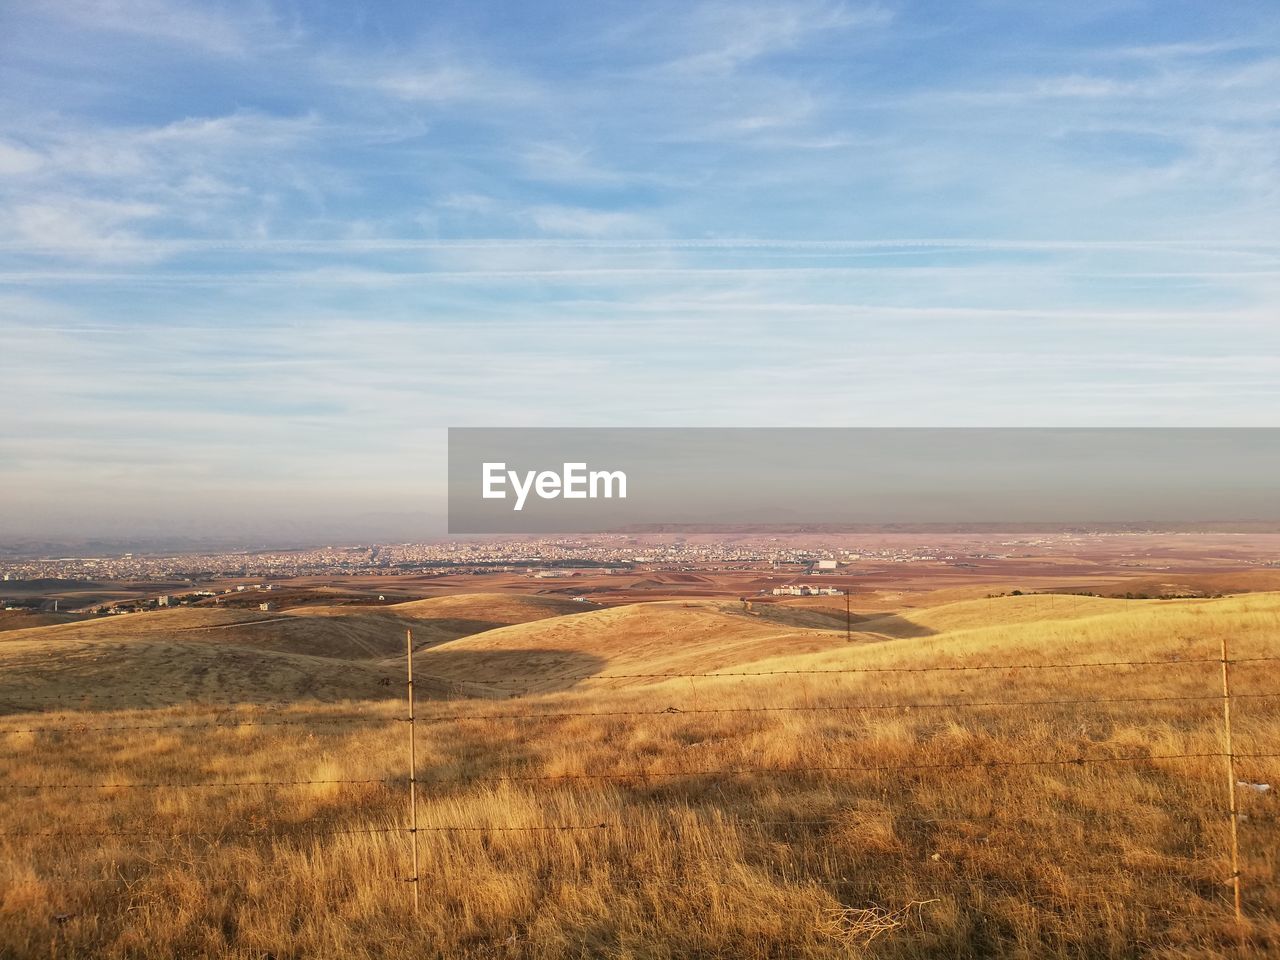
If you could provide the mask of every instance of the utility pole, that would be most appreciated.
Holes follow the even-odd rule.
[[[851,642],[851,621],[850,598],[850,593],[847,585],[844,591],[846,612],[846,642]]]

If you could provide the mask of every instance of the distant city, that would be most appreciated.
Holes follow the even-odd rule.
[[[555,537],[335,546],[277,550],[185,553],[156,555],[128,552],[110,556],[62,556],[0,561],[0,577],[3,581],[66,580],[198,581],[233,578],[286,578],[326,576],[418,576],[437,570],[451,574],[473,572],[523,572],[546,578],[569,575],[576,567],[599,574],[633,569],[758,569],[762,566],[810,566],[815,572],[830,573],[859,561],[896,562],[941,562],[961,566],[969,562],[1038,555],[1051,548],[1125,539],[1126,533],[1090,531],[991,539],[969,535],[943,536],[933,543],[917,537],[831,537],[804,542],[800,536],[696,537],[647,541],[630,535]]]
[[[696,596],[755,597],[830,597],[871,591],[988,584],[1121,595],[1183,596],[1217,589],[1193,587],[1172,572],[1207,574],[1277,568],[1280,534],[1145,532],[1104,528],[1047,532],[949,532],[669,534],[663,533],[490,538],[389,544],[334,545],[269,550],[213,549],[190,552],[141,552],[15,557],[0,560],[0,609],[63,614],[113,614],[201,603],[270,610],[317,602],[386,603],[449,592],[506,591],[558,594],[599,603]],[[1158,578],[1131,588],[1126,582],[1145,577]]]
[[[798,548],[794,545],[687,541],[641,547],[631,535],[623,538],[551,538],[441,543],[378,544],[257,552],[202,553],[167,556],[127,553],[112,557],[56,557],[0,562],[0,575],[5,580],[202,580],[232,577],[369,576],[417,576],[435,569],[459,574],[469,569],[512,572],[524,564],[539,568],[538,575],[551,578],[574,567],[589,567],[600,573],[612,568],[702,566],[706,564],[789,564],[874,558],[906,562],[940,558],[937,549],[870,548],[857,550],[828,547]]]
[[[0,577],[5,581],[50,579],[71,580],[193,580],[264,577],[421,575],[436,568],[455,574],[471,569],[484,572],[517,572],[526,565],[529,573],[549,578],[568,574],[575,566],[601,573],[633,568],[692,569],[711,564],[724,569],[756,569],[760,565],[812,565],[816,572],[834,572],[838,565],[863,560],[905,562],[1004,559],[1013,551],[1081,540],[1077,534],[1012,539],[1000,542],[1001,549],[958,553],[954,542],[848,546],[830,542],[798,546],[794,537],[724,539],[712,537],[646,544],[631,536],[572,537],[339,546],[274,551],[193,553],[162,556],[130,553],[97,557],[54,557],[0,562]]]

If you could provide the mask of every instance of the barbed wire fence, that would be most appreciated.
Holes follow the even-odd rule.
[[[1232,690],[1232,666],[1280,662],[1280,656],[1231,657],[1224,635],[1219,657],[995,664],[942,664],[930,666],[855,666],[812,669],[570,674],[553,677],[555,682],[912,674],[931,674],[1180,667],[1215,664],[1221,671],[1221,692],[1198,694],[1027,699],[901,700],[889,702],[602,710],[447,712],[416,713],[412,631],[406,631],[406,716],[349,713],[339,716],[276,719],[237,715],[243,702],[198,704],[216,712],[209,720],[149,723],[92,723],[82,714],[48,714],[34,725],[0,727],[0,735],[21,734],[150,731],[252,727],[292,727],[403,724],[408,761],[405,776],[347,778],[0,782],[0,796],[46,791],[151,790],[234,790],[247,788],[334,785],[405,786],[406,817],[403,825],[355,828],[333,820],[289,825],[290,837],[385,836],[408,840],[410,876],[390,878],[411,884],[414,913],[421,910],[421,877],[418,840],[420,834],[591,833],[622,827],[615,823],[421,825],[419,821],[419,788],[523,783],[640,782],[670,778],[786,777],[826,773],[898,773],[1087,766],[1165,761],[1221,761],[1227,780],[1221,817],[1228,822],[1230,876],[1235,922],[1244,928],[1239,827],[1245,818],[1239,810],[1237,761],[1280,759],[1280,752],[1238,752],[1234,747],[1232,703],[1241,700],[1280,700],[1280,690],[1244,693]],[[606,772],[516,773],[453,777],[423,776],[417,757],[417,731],[419,726],[498,721],[529,722],[583,718],[655,718],[747,714],[939,711],[1099,705],[1218,702],[1222,705],[1221,749],[1215,751],[1103,754],[1078,753],[1036,758],[906,763],[705,766],[666,770],[632,769]],[[145,842],[196,840],[213,845],[232,840],[282,836],[285,831],[262,828],[185,831],[101,829],[85,821],[47,829],[0,830],[0,838],[69,837],[126,837]],[[487,678],[431,678],[457,684],[498,687],[506,697],[546,691],[536,686],[516,686]],[[781,828],[809,828],[842,825],[842,818],[752,819],[754,825]],[[129,695],[93,694],[19,698],[23,703],[82,704],[86,699],[125,703]],[[895,820],[923,823],[1009,822],[1006,816],[912,817],[894,815]],[[104,883],[138,883],[146,877],[57,875],[62,879]],[[298,701],[254,701],[253,707],[296,708]],[[1280,823],[1280,816],[1250,814],[1249,823]],[[1202,816],[1181,818],[1188,822],[1204,821]]]

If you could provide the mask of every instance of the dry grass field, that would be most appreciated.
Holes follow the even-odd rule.
[[[0,647],[0,957],[685,958],[1267,957],[1280,953],[1280,808],[1274,791],[1240,787],[1244,928],[1233,922],[1219,652],[1224,635],[1234,658],[1280,657],[1280,593],[1210,600],[1127,601],[1065,596],[1003,597],[857,614],[849,641],[840,611],[809,603],[754,605],[723,601],[649,603],[610,608],[511,596],[452,597],[380,607],[305,608],[288,614],[182,610],[4,631]],[[1280,695],[1275,661],[1255,660],[1233,666],[1236,774],[1246,784],[1280,783]],[[420,914],[412,911],[403,630],[416,636]],[[1053,666],[1159,660],[1134,666]]]

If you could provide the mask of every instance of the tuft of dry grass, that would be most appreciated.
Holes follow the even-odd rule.
[[[420,667],[439,657],[440,677],[508,680],[514,653],[544,682],[543,692],[508,700],[464,699],[423,703],[418,728],[421,916],[411,915],[404,708],[388,698],[218,710],[191,703],[64,714],[12,713],[0,722],[0,784],[164,783],[172,786],[0,791],[0,957],[270,957],[687,958],[1165,957],[1272,956],[1280,946],[1280,827],[1275,792],[1243,791],[1241,831],[1247,928],[1241,942],[1230,911],[1219,665],[1210,662],[1127,668],[804,674],[755,677],[562,681],[569,663],[594,663],[596,673],[683,672],[961,666],[1215,657],[1224,632],[1238,657],[1280,655],[1280,594],[1210,601],[1110,602],[1034,615],[1025,596],[905,613],[848,645],[841,631],[752,620],[718,604],[639,606],[499,629],[420,654]],[[1280,753],[1280,697],[1242,696],[1235,702],[1237,753]],[[1280,693],[1273,663],[1240,663],[1233,670],[1237,694]],[[1239,760],[1240,780],[1280,783],[1280,760]],[[1035,761],[1075,756],[1140,758],[1111,763],[1034,765]],[[261,780],[330,782],[193,788],[186,784]],[[1100,702],[970,707],[937,704],[1049,700]],[[3,733],[50,725],[56,732]]]

